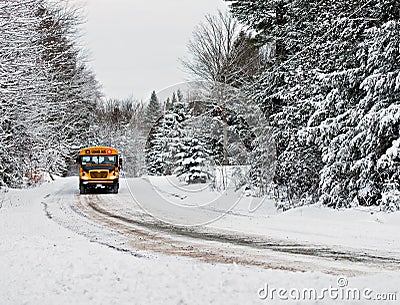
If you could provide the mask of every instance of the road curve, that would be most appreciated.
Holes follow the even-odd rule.
[[[140,253],[155,253],[193,258],[210,263],[231,263],[273,269],[278,269],[292,271],[319,271],[324,273],[350,276],[360,274],[366,274],[384,269],[391,270],[400,270],[400,258],[377,254],[359,250],[278,240],[258,235],[220,229],[209,226],[188,226],[171,224],[150,215],[139,206],[133,204],[130,191],[122,189],[120,194],[101,194],[79,195],[72,180],[68,180],[61,188],[48,195],[43,201],[46,215],[62,225],[88,237],[93,241],[136,255]],[[150,185],[147,181],[137,179],[138,183]],[[146,185],[136,185],[142,188]]]

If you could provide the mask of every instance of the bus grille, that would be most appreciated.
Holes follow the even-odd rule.
[[[107,178],[108,175],[108,171],[90,171],[90,177],[93,178]]]

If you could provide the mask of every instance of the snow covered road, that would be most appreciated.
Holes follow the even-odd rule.
[[[344,276],[351,287],[361,289],[369,288],[376,292],[397,294],[400,276],[399,225],[399,216],[361,211],[332,211],[324,208],[308,207],[284,213],[276,212],[271,202],[257,202],[232,192],[216,193],[205,188],[189,189],[175,181],[167,179],[134,179],[123,181],[120,194],[102,194],[78,195],[75,177],[59,180],[35,190],[13,191],[6,194],[0,209],[0,251],[1,265],[0,292],[3,304],[155,304],[162,302],[168,304],[262,304],[269,300],[260,298],[259,293],[266,283],[274,288],[297,289],[313,288],[321,290],[330,285],[337,286],[338,279]],[[329,304],[338,301],[327,297],[310,303]],[[350,304],[363,304],[358,299]],[[276,295],[273,304],[281,300]],[[390,305],[396,302],[386,301]]]

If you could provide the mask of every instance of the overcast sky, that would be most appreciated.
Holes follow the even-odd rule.
[[[178,59],[184,57],[187,51],[186,44],[191,37],[195,26],[204,19],[204,15],[208,13],[215,14],[218,9],[227,10],[227,4],[222,0],[204,0],[198,1],[186,0],[71,0],[69,2],[77,2],[84,5],[87,22],[83,26],[84,33],[83,42],[90,55],[90,65],[96,74],[98,81],[103,85],[103,92],[107,98],[126,98],[131,96],[145,100],[149,98],[152,90],[159,91],[167,87],[186,80],[188,76],[182,71]]]

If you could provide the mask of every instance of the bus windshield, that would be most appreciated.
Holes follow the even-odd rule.
[[[102,155],[92,155],[90,156],[82,156],[81,159],[81,163],[82,165],[93,164],[105,164],[109,165],[111,164],[115,166],[117,165],[117,156],[113,155],[108,156]]]

